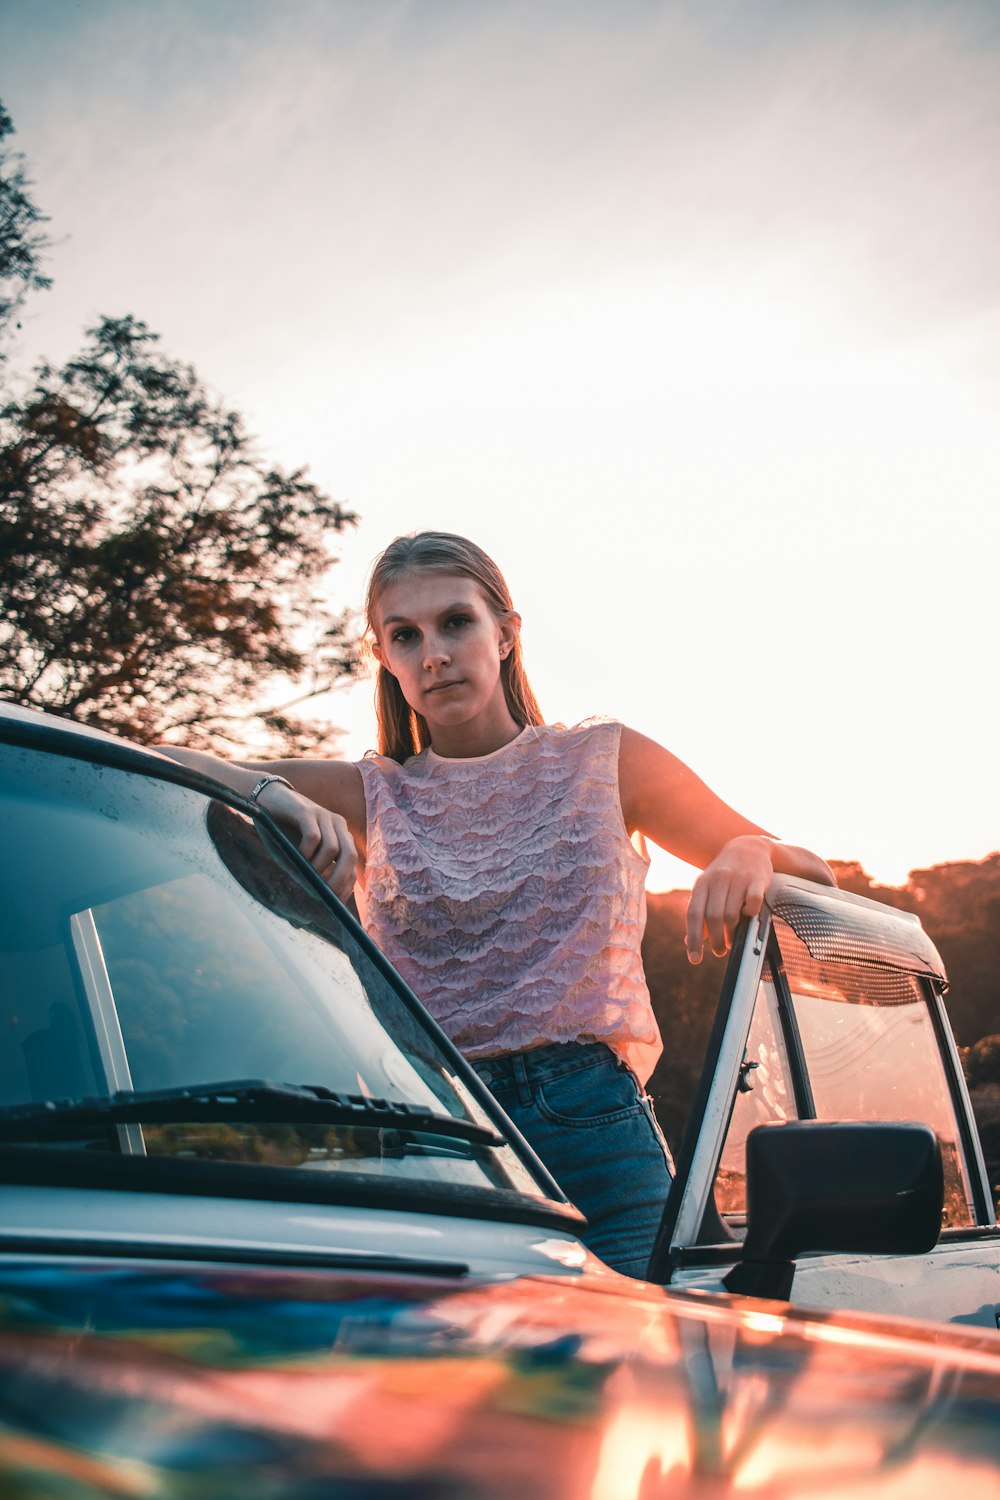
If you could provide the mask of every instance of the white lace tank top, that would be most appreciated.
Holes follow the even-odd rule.
[[[442,758],[429,749],[403,764],[372,754],[359,763],[367,804],[367,867],[356,897],[364,925],[450,1038],[470,1059],[574,1040],[606,1042],[627,1061],[645,1084],[663,1048],[642,969],[640,946],[646,915],[644,883],[648,862],[633,846],[624,823],[617,786],[621,724],[607,721],[572,727],[532,726],[494,754],[468,759]]]

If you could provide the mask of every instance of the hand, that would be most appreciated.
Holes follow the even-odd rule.
[[[705,938],[715,956],[723,956],[731,947],[737,926],[742,916],[754,916],[759,913],[773,870],[771,854],[772,842],[759,834],[734,836],[696,879],[688,907],[685,939],[688,958],[693,965],[701,962]]]
[[[358,857],[356,848],[345,819],[278,782],[271,782],[258,794],[257,801],[260,806],[266,802],[266,810],[296,842],[300,851],[340,898],[346,901],[353,892]]]

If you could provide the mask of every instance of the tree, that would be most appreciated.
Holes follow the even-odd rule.
[[[50,279],[42,273],[43,259],[49,244],[48,238],[41,226],[49,221],[33,202],[22,155],[9,150],[3,143],[15,132],[11,119],[0,102],[0,338],[7,333],[28,293],[49,287]],[[7,357],[0,345],[0,367]]]
[[[963,1059],[968,1083],[973,1089],[988,1084],[1000,1084],[1000,1035],[992,1034],[981,1038],[969,1048],[963,1050]]]
[[[264,755],[317,747],[335,730],[294,718],[293,709],[354,670],[357,645],[348,615],[333,612],[320,587],[334,559],[333,542],[357,517],[317,488],[302,469],[287,472],[263,462],[239,415],[209,393],[192,368],[163,354],[157,335],[135,317],[106,318],[88,332],[84,350],[59,370],[44,362],[17,388],[0,356],[0,697],[146,741],[164,740],[225,750],[250,746]],[[8,333],[28,292],[49,285],[40,267],[48,244],[20,157],[2,148],[13,127],[0,104],[0,339]]]
[[[289,474],[261,463],[238,415],[208,395],[192,368],[163,356],[156,335],[138,320],[104,318],[79,356],[58,371],[43,363],[24,398],[7,400],[0,413],[0,692],[11,701],[43,708],[147,742],[164,737],[193,745],[243,741],[255,731],[286,745],[307,731],[284,711],[261,707],[262,690],[276,677],[307,681],[301,696],[323,691],[353,667],[352,641],[345,617],[332,619],[312,586],[331,565],[330,540],[357,518],[318,490],[300,470]]]
[[[707,951],[700,965],[692,965],[687,961],[684,936],[689,891],[672,891],[647,895],[647,923],[642,945],[642,957],[653,1006],[665,1048],[647,1087],[673,1152],[678,1152],[701,1073],[727,962]]]

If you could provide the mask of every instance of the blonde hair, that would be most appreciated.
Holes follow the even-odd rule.
[[[376,638],[375,615],[383,589],[415,569],[436,570],[466,576],[479,587],[490,609],[501,621],[516,613],[506,581],[494,561],[474,543],[456,534],[428,531],[397,537],[377,558],[370,572],[365,603],[366,620],[370,639]],[[426,720],[408,705],[396,678],[380,663],[376,675],[375,699],[379,753],[401,763],[431,744]],[[515,635],[513,647],[500,663],[501,679],[508,710],[520,727],[544,723],[536,698],[525,673],[519,635]]]

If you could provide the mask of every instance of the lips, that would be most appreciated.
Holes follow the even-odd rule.
[[[436,683],[425,689],[425,695],[427,695],[445,690],[462,685],[461,680],[448,680],[450,681]]]

